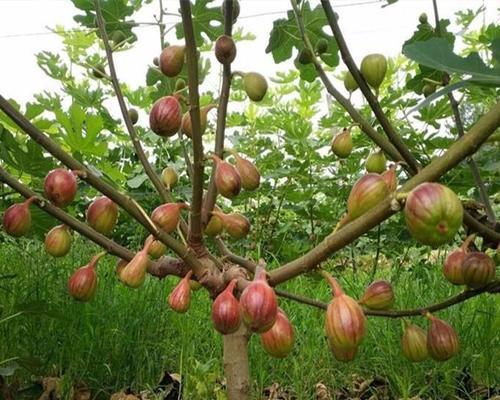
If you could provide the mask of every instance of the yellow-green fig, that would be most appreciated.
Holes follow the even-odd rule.
[[[356,81],[350,71],[346,71],[344,75],[344,81],[343,79],[344,85],[344,87],[351,93],[358,89],[359,86],[358,85]]]
[[[176,170],[172,167],[168,167],[164,168],[162,172],[161,177],[163,183],[169,190],[176,186],[176,185],[178,181],[178,176]]]
[[[350,154],[353,148],[353,144],[351,134],[349,129],[344,128],[342,132],[336,135],[335,136],[332,141],[331,146],[332,151],[337,157],[342,158],[347,158]]]
[[[256,102],[258,102],[262,100],[267,92],[268,86],[267,82],[263,75],[255,72],[249,72],[243,74],[243,81],[244,89],[250,99]]]
[[[382,174],[386,169],[386,163],[387,161],[384,153],[380,150],[376,151],[372,151],[367,158],[366,163],[366,168],[367,172],[372,173]]]
[[[416,325],[408,323],[406,323],[405,329],[403,335],[401,339],[401,345],[402,351],[404,355],[409,361],[414,362],[419,362],[424,360],[428,358],[427,342],[427,338],[426,333],[423,329]]]
[[[364,57],[361,63],[360,71],[368,84],[372,87],[377,90],[380,86],[384,79],[387,71],[387,59],[381,54],[371,54]]]
[[[45,238],[44,245],[47,252],[51,255],[55,257],[61,257],[65,256],[69,252],[71,245],[71,235],[69,231],[69,227],[66,225],[59,225],[51,229],[47,234]]]

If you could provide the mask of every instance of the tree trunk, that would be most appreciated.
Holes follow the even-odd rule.
[[[245,326],[242,324],[240,328],[234,334],[224,335],[223,339],[224,349],[224,367],[227,384],[227,390],[228,400],[249,400],[250,384],[250,379],[248,357],[248,347],[249,335]]]

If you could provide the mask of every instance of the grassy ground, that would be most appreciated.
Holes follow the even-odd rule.
[[[69,388],[74,380],[82,380],[91,387],[94,395],[99,394],[104,398],[121,388],[130,386],[138,390],[154,387],[165,371],[181,373],[185,398],[194,399],[220,398],[214,394],[222,378],[222,339],[211,327],[209,299],[203,291],[194,292],[191,309],[184,315],[177,315],[168,308],[167,295],[177,280],[171,277],[163,281],[149,278],[141,290],[131,290],[119,284],[114,275],[114,258],[106,257],[99,264],[99,283],[97,296],[91,303],[83,304],[72,301],[66,293],[66,281],[72,270],[86,263],[94,249],[87,243],[76,243],[68,257],[56,260],[46,256],[41,245],[21,240],[22,247],[3,244],[0,249],[0,320],[16,312],[15,304],[44,300],[63,317],[55,318],[42,315],[23,315],[0,324],[0,361],[19,356],[32,356],[42,361],[36,372],[42,376],[55,375],[63,378],[64,387]],[[459,333],[461,344],[460,354],[444,364],[431,361],[411,365],[402,357],[399,347],[401,320],[369,318],[369,333],[355,361],[347,364],[336,362],[327,349],[323,333],[323,312],[286,300],[279,302],[289,315],[296,330],[296,344],[293,353],[286,360],[271,359],[262,351],[257,337],[252,337],[250,349],[254,398],[258,399],[265,388],[275,382],[295,393],[298,399],[314,399],[315,383],[322,382],[332,391],[353,384],[353,374],[367,378],[378,376],[387,381],[391,398],[408,398],[414,396],[436,399],[452,398],[456,391],[462,391],[461,398],[474,398],[457,379],[463,369],[467,368],[475,382],[490,387],[500,384],[500,372],[498,362],[500,358],[500,305],[498,296],[484,295],[437,314],[450,322]],[[376,277],[397,280],[397,309],[431,303],[456,293],[459,289],[447,284],[441,276],[440,268],[420,263],[408,270],[384,269]],[[282,288],[327,301],[331,298],[327,283],[305,276]],[[346,271],[339,277],[347,293],[359,297],[369,280],[368,273]],[[24,383],[33,378],[29,372],[17,372]],[[423,318],[415,318],[416,323],[425,325]],[[1,278],[14,273],[15,278]]]

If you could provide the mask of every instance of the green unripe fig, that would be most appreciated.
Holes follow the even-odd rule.
[[[184,79],[180,78],[176,80],[175,87],[175,92],[183,90],[186,86],[186,81]]]
[[[268,85],[266,79],[261,74],[254,72],[250,72],[243,75],[243,82],[245,91],[250,99],[257,102],[263,99],[267,91]]]
[[[233,24],[237,19],[240,13],[240,5],[238,0],[233,0],[232,3],[232,20]],[[227,0],[224,0],[221,6],[221,11],[223,16],[225,16],[225,9]]]
[[[331,145],[332,152],[340,158],[347,158],[350,154],[352,150],[353,146],[351,134],[349,129],[344,128],[344,130],[333,138]]]
[[[427,24],[428,22],[428,17],[426,13],[421,13],[423,14],[420,14],[419,18],[419,22],[422,24]]]
[[[428,83],[423,86],[422,93],[425,96],[423,97],[427,97],[434,93],[436,90],[436,85],[429,83]]]
[[[100,64],[97,65],[92,68],[92,74],[95,78],[100,79],[102,79],[106,77],[106,71],[104,65]]]
[[[130,108],[127,112],[130,119],[132,123],[133,124],[135,125],[138,121],[139,116],[137,110],[133,108]]]
[[[384,154],[380,149],[379,151],[371,152],[367,158],[366,163],[366,168],[367,172],[380,174],[384,172],[386,169],[386,158]]]
[[[313,57],[312,53],[309,48],[305,48],[301,50],[298,57],[298,60],[300,64],[305,65],[310,64],[312,61],[312,57]]]
[[[353,76],[349,71],[346,71],[344,77],[344,85],[347,90],[352,93],[354,91],[358,89],[358,85]]]
[[[116,46],[123,43],[127,38],[123,31],[119,30],[112,33],[111,39],[113,42],[115,46]]]
[[[163,183],[168,189],[172,189],[177,184],[178,180],[178,176],[176,170],[172,167],[167,167],[162,171],[161,178]]]
[[[159,59],[158,57],[154,57],[153,62],[154,65],[158,67],[159,65]]]
[[[322,54],[326,52],[328,47],[328,43],[326,39],[322,38],[316,42],[315,49],[318,54]]]
[[[387,61],[385,57],[381,54],[372,54],[365,56],[361,63],[361,72],[368,84],[375,89],[379,88],[385,77],[387,70]]]

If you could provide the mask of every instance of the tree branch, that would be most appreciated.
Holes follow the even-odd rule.
[[[201,213],[204,177],[203,147],[200,117],[200,112],[198,86],[198,70],[197,51],[193,28],[190,1],[179,0],[185,39],[188,76],[190,111],[190,115],[192,127],[193,162],[192,193],[192,198],[190,216],[190,226],[188,238],[188,242],[197,247],[202,247],[203,241],[201,217]]]
[[[232,77],[230,64],[224,64],[223,67],[221,91],[220,92],[217,119],[214,153],[223,159],[227,110],[229,98],[231,82]],[[217,192],[215,185],[215,167],[213,167],[210,182],[203,207],[202,218],[205,225],[209,220],[209,214],[214,208],[216,200]],[[232,20],[233,0],[228,0],[223,4],[225,5],[224,16],[225,35],[231,36],[232,32],[233,18]]]
[[[44,199],[39,198],[36,193],[18,181],[0,166],[0,180],[19,193],[25,198],[36,197],[43,201],[35,201],[34,204],[47,213],[62,222],[69,227],[105,249],[108,253],[129,261],[133,258],[135,254],[126,248],[121,246],[93,229],[89,226],[73,217]],[[149,262],[148,271],[151,275],[161,278],[171,274],[179,276],[183,276],[188,272],[183,262],[169,257],[165,257],[156,262]]]
[[[416,173],[419,169],[419,164],[413,155],[405,145],[388,120],[377,99],[362,76],[353,59],[348,48],[340,28],[337,22],[337,18],[330,4],[329,0],[321,0],[323,8],[344,62],[356,81],[361,91],[367,100],[375,115],[389,139],[399,152],[410,168],[411,172]]]
[[[365,214],[328,236],[317,246],[301,257],[270,272],[270,284],[274,286],[290,279],[316,267],[320,263],[326,259],[333,253],[347,245],[395,213],[391,208],[391,198],[387,198]],[[463,160],[475,152],[481,145],[500,125],[500,101],[491,110],[477,121],[471,128],[469,132],[453,144],[441,157],[436,159],[403,185],[401,192],[408,192],[421,183],[436,180]]]

